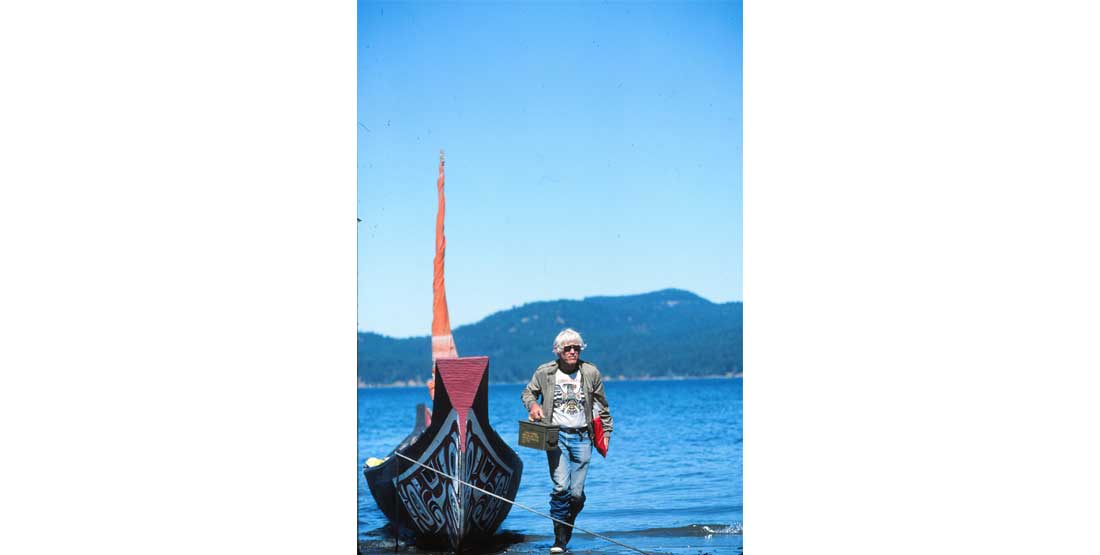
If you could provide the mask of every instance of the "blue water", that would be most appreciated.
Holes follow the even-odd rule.
[[[742,379],[694,379],[690,380],[604,382],[615,425],[608,459],[594,452],[585,488],[588,503],[575,524],[647,552],[692,555],[742,552]],[[376,505],[361,472],[367,457],[384,457],[413,429],[416,402],[430,404],[425,387],[359,389],[358,458],[359,486],[358,535],[363,552],[394,553],[394,541],[386,519]],[[544,452],[517,446],[518,421],[527,417],[519,398],[522,384],[490,385],[489,390],[490,424],[522,458],[525,467],[516,502],[547,514],[551,483]],[[514,506],[500,529],[505,546],[488,552],[546,553],[553,541],[551,521]],[[632,554],[637,552],[577,531],[569,545],[572,553]],[[401,545],[402,552],[425,552]]]

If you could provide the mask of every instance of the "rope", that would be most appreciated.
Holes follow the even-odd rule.
[[[395,455],[466,486],[506,502],[553,521],[573,528],[645,555],[651,555],[639,549],[594,532],[582,528],[557,519],[549,515],[544,514],[522,504],[511,500],[468,483],[429,466],[423,464],[400,453],[394,452]]]

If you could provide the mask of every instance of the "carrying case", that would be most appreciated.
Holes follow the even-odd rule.
[[[524,420],[519,420],[519,445],[523,447],[527,447],[545,451],[551,450],[557,447],[559,428],[557,425],[543,423]]]

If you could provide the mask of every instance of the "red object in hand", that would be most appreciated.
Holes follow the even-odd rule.
[[[607,437],[604,433],[602,422],[600,418],[597,415],[593,420],[594,438],[594,444],[597,450],[602,456],[606,458],[608,449],[608,444]]]

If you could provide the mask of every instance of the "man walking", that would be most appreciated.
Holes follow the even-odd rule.
[[[550,496],[550,513],[553,518],[570,524],[554,523],[555,541],[549,552],[556,554],[564,552],[573,530],[572,526],[585,503],[584,483],[593,447],[593,418],[599,418],[602,425],[605,443],[609,445],[613,422],[608,407],[601,376],[595,365],[580,359],[580,353],[586,346],[578,332],[568,328],[558,334],[552,347],[558,359],[539,366],[520,396],[531,421],[541,421],[559,426],[558,447],[546,452],[553,486]],[[594,416],[594,406],[599,408]]]

